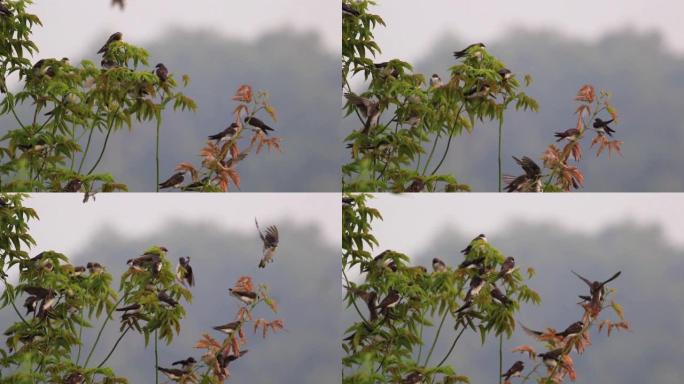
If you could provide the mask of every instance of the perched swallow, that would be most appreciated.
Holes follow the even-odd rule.
[[[433,74],[431,78],[430,79],[430,83],[429,83],[431,88],[438,88],[443,86],[444,85],[442,80],[440,76],[437,74]]]
[[[569,337],[573,337],[579,335],[582,331],[584,327],[584,323],[582,321],[578,321],[573,323],[567,327],[564,331],[555,333],[554,336],[564,339]],[[533,330],[521,324],[524,331],[529,335],[533,337],[538,338],[545,334],[544,332]]]
[[[239,126],[237,123],[232,123],[232,124],[219,133],[210,136],[209,135],[207,139],[214,140],[218,143],[226,142],[231,140],[238,132]]]
[[[488,83],[482,83],[472,87],[464,93],[465,98],[468,99],[483,98],[490,95],[491,87]]]
[[[97,53],[98,54],[105,54],[107,51],[111,43],[121,41],[123,36],[121,32],[116,32],[110,36],[106,42],[102,47]]]
[[[559,142],[565,139],[569,141],[574,141],[578,139],[579,138],[581,133],[581,131],[575,128],[571,128],[561,132],[555,132],[554,135],[557,139],[556,142]]]
[[[616,131],[610,127],[609,124],[610,123],[614,121],[614,119],[609,120],[607,121],[603,121],[603,120],[599,118],[595,118],[594,123],[593,121],[593,126],[596,131],[600,133],[604,133],[612,137],[612,134]]]
[[[557,366],[563,354],[563,348],[559,348],[545,353],[539,354],[538,357],[540,357],[545,365],[550,369],[551,369]]]
[[[463,261],[459,266],[459,269],[468,269],[477,268],[481,267],[483,262],[484,262],[485,258],[486,257],[482,256],[474,259],[468,260]]]
[[[82,275],[86,270],[86,267],[84,266],[75,266],[73,272],[73,276],[77,277]]]
[[[185,280],[189,286],[195,286],[195,281],[194,276],[192,268],[190,264],[190,256],[186,257],[179,257],[179,265],[177,269],[177,276],[181,281]]]
[[[250,304],[254,303],[257,299],[257,294],[256,292],[248,291],[236,290],[232,288],[228,288],[231,295],[237,298],[244,303],[249,305]]]
[[[125,8],[125,0],[112,0],[111,5],[112,7],[117,6],[122,10]]]
[[[188,371],[179,369],[167,368],[161,367],[157,367],[158,370],[163,373],[170,379],[174,381],[176,381],[182,378],[187,374],[189,373]]]
[[[156,70],[155,73],[159,79],[162,83],[166,82],[168,78],[168,70],[163,63],[159,63],[155,66]]]
[[[433,258],[432,263],[433,270],[436,272],[442,272],[446,271],[446,265],[443,261],[438,258]]]
[[[521,361],[516,361],[501,377],[505,377],[505,380],[509,380],[512,377],[517,377],[521,376],[522,372],[524,369],[524,363]]]
[[[466,256],[468,256],[470,252],[472,249],[473,243],[480,241],[487,243],[487,239],[485,235],[480,233],[477,237],[472,240],[471,241],[467,247],[460,251],[460,252]]]
[[[174,174],[170,177],[170,178],[163,182],[159,184],[160,189],[175,188],[180,188],[180,187],[184,181],[184,172],[178,172]]]
[[[377,307],[382,313],[387,314],[388,310],[396,306],[399,302],[401,298],[399,294],[396,290],[391,290],[383,300],[379,304]]]
[[[28,296],[25,300],[23,305],[26,309],[26,316],[30,313],[35,313],[38,305],[38,301],[41,300],[36,296]]]
[[[13,16],[13,15],[10,9],[4,4],[3,4],[1,0],[0,1],[0,16],[5,17],[9,17]]]
[[[506,306],[510,304],[511,304],[511,300],[502,293],[500,289],[496,286],[495,285],[491,291],[491,296],[493,300],[499,304]]]
[[[533,160],[526,156],[524,156],[521,160],[513,156],[513,158],[524,170],[525,174],[517,177],[505,176],[503,178],[508,180],[508,184],[504,189],[508,192],[541,192],[542,188],[541,177],[541,169]]]
[[[103,267],[100,263],[94,262],[88,262],[86,266],[86,267],[92,276],[92,274],[97,274],[103,272],[104,268]]]
[[[353,206],[355,201],[353,198],[349,197],[342,197],[342,206],[345,207],[349,207]],[[4,207],[5,205],[0,204],[0,207]],[[0,199],[0,203],[5,203],[1,201]]]
[[[510,256],[505,259],[501,266],[501,269],[499,273],[498,278],[500,278],[510,274],[515,270],[515,258]]]
[[[344,3],[342,3],[342,11],[343,15],[349,16],[353,16],[355,17],[360,15],[360,12],[356,10],[349,5]]]
[[[260,238],[263,243],[263,256],[259,263],[258,268],[265,268],[267,263],[271,263],[274,256],[278,246],[279,242],[279,235],[278,230],[276,226],[270,226],[266,228],[266,231],[262,232],[259,227],[257,219],[255,217],[255,222]]]
[[[345,98],[353,105],[354,105],[364,119],[366,119],[362,133],[367,134],[370,129],[378,124],[380,115],[380,106],[379,102],[373,101],[367,98],[359,96],[353,93],[349,92],[344,94]]]
[[[267,125],[261,120],[255,117],[249,117],[249,116],[244,118],[244,122],[249,125],[256,128],[260,129],[267,136],[269,131],[274,131],[274,129]]]
[[[226,334],[229,335],[233,334],[234,332],[238,330],[242,323],[239,321],[234,321],[236,322],[231,322],[226,324],[213,327],[213,329]]]
[[[399,76],[399,72],[396,68],[392,67],[389,66],[390,62],[382,62],[380,63],[374,63],[373,66],[378,70],[382,70],[381,75],[384,76],[390,76],[395,78]]]
[[[413,372],[404,378],[401,383],[404,384],[422,384],[424,379],[424,375],[422,373],[418,372]]]
[[[171,306],[172,307],[176,307],[179,303],[170,296],[164,291],[160,291],[157,295],[158,299],[163,302]]]
[[[472,300],[472,298],[478,295],[486,283],[480,276],[474,275],[470,282],[469,289],[466,295],[465,300],[467,302]]]
[[[130,305],[122,307],[116,308],[115,310],[119,312],[125,312],[130,314],[133,313],[138,313],[142,307],[140,304],[136,303]]]
[[[468,46],[462,50],[460,51],[454,51],[453,56],[457,59],[464,57],[469,54],[469,52],[472,48],[485,48],[485,44],[481,43],[475,43]],[[473,52],[473,57],[480,58],[482,57],[482,53],[481,53],[480,49],[478,49]]]
[[[605,293],[605,285],[620,276],[621,271],[619,271],[607,280],[603,282],[594,281],[592,282],[573,271],[570,271],[574,274],[589,286],[590,290],[590,300],[592,304],[592,307],[597,308],[602,304]]]
[[[83,182],[79,179],[75,178],[75,179],[70,180],[62,190],[62,192],[79,192],[83,184]]]
[[[146,266],[150,266],[154,267],[155,265],[160,263],[161,259],[161,255],[154,252],[149,252],[151,253],[146,253],[139,257],[127,260],[126,264],[141,271],[141,267]],[[162,247],[160,248],[165,252],[167,252],[166,248]]]
[[[172,363],[172,366],[178,365],[182,366],[184,370],[188,371],[198,362],[192,357],[188,357],[188,358],[184,360],[180,360]]]
[[[64,380],[64,384],[81,384],[85,382],[85,376],[82,374],[78,372],[74,372],[67,376]]]
[[[501,77],[504,82],[511,78],[512,77],[512,73],[509,69],[505,68],[503,68],[499,70],[498,73]]]

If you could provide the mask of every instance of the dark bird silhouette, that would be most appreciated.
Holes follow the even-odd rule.
[[[590,300],[592,308],[598,308],[602,305],[605,294],[605,285],[620,276],[621,272],[620,270],[608,279],[602,282],[596,281],[591,281],[587,279],[573,271],[571,272],[574,274],[589,286],[590,290]]]
[[[83,182],[79,179],[71,179],[65,186],[62,190],[62,192],[79,192],[83,184]]]
[[[582,331],[584,327],[584,323],[581,321],[577,321],[568,326],[564,331],[555,333],[554,336],[559,337],[562,339],[579,335]],[[538,339],[544,334],[544,332],[533,330],[521,324],[524,331],[529,335]]]
[[[180,379],[184,376],[189,373],[188,371],[184,370],[171,368],[157,367],[158,370],[163,373],[170,379],[174,381],[176,381]]]
[[[479,294],[486,283],[479,275],[474,275],[470,282],[469,289],[467,293],[465,298],[465,302],[469,302],[476,296]]]
[[[512,77],[512,73],[509,69],[505,68],[503,68],[499,70],[498,73],[501,77],[503,81],[506,81]]]
[[[241,325],[241,321],[234,321],[236,322],[232,322],[225,324],[213,327],[213,329],[228,335],[230,335],[234,333],[238,330]]]
[[[446,265],[443,261],[438,258],[433,258],[432,263],[433,270],[436,272],[441,272],[446,271]]]
[[[555,132],[554,135],[557,139],[556,142],[559,142],[563,140],[563,139],[567,139],[569,141],[573,141],[578,139],[581,133],[579,129],[573,128],[571,128],[561,132]]]
[[[190,264],[190,256],[186,257],[179,257],[179,265],[177,269],[177,276],[181,281],[185,280],[189,286],[195,286],[195,279],[194,275],[193,270]]]
[[[271,262],[276,252],[279,242],[279,235],[277,227],[273,225],[266,228],[264,232],[261,231],[256,218],[255,217],[255,222],[260,238],[263,243],[263,254],[262,258],[259,263],[259,268],[265,268],[266,264]]]
[[[477,268],[481,267],[483,262],[484,262],[485,258],[484,256],[481,256],[476,258],[468,260],[463,261],[459,266],[459,269],[466,269]]]
[[[177,306],[179,303],[170,296],[164,291],[160,291],[157,295],[158,299],[163,302],[173,307]]]
[[[506,306],[507,306],[512,303],[510,299],[502,293],[500,289],[496,286],[494,286],[490,294],[491,294],[492,299],[499,304]]]
[[[472,48],[486,48],[485,44],[481,43],[475,43],[469,45],[465,48],[459,51],[454,51],[453,56],[457,59],[467,56]],[[483,55],[482,54],[479,49],[473,52],[473,56],[479,58]]]
[[[197,362],[194,358],[194,357],[191,356],[186,359],[173,362],[171,366],[181,365],[183,369],[187,371],[191,369]]]
[[[0,0],[0,16],[5,17],[9,17],[13,16],[13,15],[10,9],[4,4],[3,4],[2,0]]]
[[[557,366],[563,354],[563,348],[559,348],[548,352],[544,353],[538,355],[546,366],[551,369]]]
[[[377,307],[382,313],[386,315],[390,309],[395,307],[400,301],[401,297],[396,290],[391,290],[383,300],[379,304]]]
[[[241,350],[239,356],[232,353],[226,356],[224,356],[220,351],[217,355],[217,361],[219,365],[223,368],[226,368],[232,362],[245,355],[248,351],[249,350]]]
[[[184,172],[178,172],[174,174],[170,177],[170,178],[159,184],[160,189],[176,188],[180,188],[180,187],[184,181]]]
[[[257,300],[257,292],[238,290],[229,287],[229,291],[231,295],[235,297],[242,302],[246,304],[251,304]]]
[[[500,278],[510,274],[515,270],[515,258],[510,256],[505,259],[501,266],[501,269],[499,273],[498,278]]]
[[[139,313],[142,307],[140,304],[136,303],[130,305],[117,308],[116,307],[116,311],[120,312],[133,313]]]
[[[404,384],[419,384],[423,383],[424,377],[423,373],[417,372],[413,372],[404,378],[401,383]]]
[[[350,92],[344,94],[345,98],[352,104],[365,120],[362,133],[367,135],[370,129],[378,124],[380,115],[380,104],[376,101],[372,101],[368,98],[362,97]]]
[[[491,90],[491,86],[485,82],[480,84],[472,87],[464,93],[465,98],[468,99],[483,98],[489,95]]]
[[[501,377],[505,377],[505,380],[509,380],[512,377],[516,377],[521,376],[522,372],[524,369],[524,363],[521,361],[516,361]]]
[[[440,76],[437,74],[433,74],[430,79],[430,83],[429,83],[431,88],[438,88],[443,86],[444,85],[442,80]]]
[[[155,66],[156,70],[155,73],[161,82],[164,83],[168,80],[168,70],[164,64],[163,63],[159,63]]]
[[[487,243],[487,239],[485,235],[484,234],[480,234],[470,242],[467,247],[461,250],[460,253],[465,254],[463,255],[468,256],[472,249],[473,244],[478,241],[483,241],[481,242]]]
[[[350,16],[359,16],[360,14],[360,12],[356,10],[349,5],[344,3],[342,3],[342,11],[343,15]]]
[[[85,376],[82,374],[78,372],[74,372],[67,376],[64,380],[64,384],[81,384],[85,382]]]
[[[508,192],[541,192],[542,187],[541,180],[541,169],[533,160],[526,156],[524,156],[521,160],[513,156],[516,163],[522,167],[525,174],[514,178],[510,176],[504,176],[504,179],[508,181],[508,185],[504,189]]]
[[[100,263],[96,262],[88,262],[86,266],[90,274],[98,274],[104,271],[104,268]]]
[[[603,121],[603,120],[599,118],[595,118],[594,122],[593,123],[593,128],[600,133],[604,133],[612,137],[612,134],[616,131],[610,127],[609,124],[615,120],[613,119],[607,121]]]
[[[105,43],[100,49],[97,53],[98,54],[105,54],[108,50],[109,47],[111,43],[121,41],[123,36],[124,35],[120,32],[115,32],[115,33],[111,35]]]
[[[269,131],[273,131],[275,130],[266,124],[261,120],[255,117],[249,117],[249,116],[244,118],[244,122],[247,124],[260,130],[267,136]]]
[[[218,143],[230,141],[237,133],[239,129],[239,125],[236,123],[232,123],[226,128],[222,131],[214,135],[208,136],[208,139],[214,140]]]

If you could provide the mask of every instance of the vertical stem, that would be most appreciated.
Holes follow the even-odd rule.
[[[501,384],[502,380],[503,370],[503,334],[500,334],[499,337],[499,384]]]
[[[83,367],[87,367],[88,364],[101,337],[104,329],[106,325],[111,318],[112,313],[113,313],[116,308],[124,299],[123,295],[119,300],[112,308],[109,312],[108,310],[107,316],[102,325],[99,331],[95,341],[92,346],[84,364]]]
[[[503,123],[503,119],[501,119],[500,121],[499,119],[498,136],[498,192],[502,192],[502,145]]]
[[[155,336],[154,334],[155,340],[154,344],[155,360],[155,365],[154,369],[155,373],[155,383],[158,384],[159,382],[159,370],[157,369],[159,360],[158,357],[158,332],[159,331],[155,330]]]
[[[156,181],[155,185],[156,189],[156,192],[159,192],[160,176],[160,131],[161,119],[157,120],[156,131]]]
[[[436,346],[438,339],[447,316],[449,312],[447,308],[442,318],[431,347],[428,354],[426,359],[424,365],[427,366]]]
[[[90,130],[87,141],[86,147],[82,155],[79,166],[78,171],[79,175],[80,174],[86,158],[89,151],[92,138],[94,130],[94,125]]]

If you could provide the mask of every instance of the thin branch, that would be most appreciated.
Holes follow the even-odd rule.
[[[110,351],[105,358],[96,368],[100,368],[104,365],[114,352],[120,342],[126,334],[131,328],[130,324],[119,337]]]

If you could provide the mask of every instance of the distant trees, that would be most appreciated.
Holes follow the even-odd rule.
[[[532,380],[542,383],[558,383],[576,376],[571,355],[574,351],[580,355],[589,344],[589,334],[592,328],[609,333],[614,330],[630,328],[621,307],[609,298],[613,291],[606,285],[620,273],[604,282],[589,283],[588,291],[581,293],[582,314],[577,318],[568,320],[569,327],[560,331],[550,328],[539,331],[527,329],[528,333],[543,344],[543,353],[528,345],[518,346],[511,351],[526,353],[531,366],[523,361],[504,366],[503,337],[510,337],[518,327],[515,318],[522,302],[541,303],[541,297],[525,283],[535,275],[534,269],[523,265],[524,258],[508,258],[488,242],[485,236],[478,236],[462,250],[463,258],[453,263],[435,258],[431,269],[412,264],[409,256],[389,249],[374,256],[371,252],[379,245],[372,232],[372,221],[382,218],[380,212],[367,205],[368,195],[347,195],[343,197],[342,273],[346,288],[345,301],[348,311],[355,312],[357,320],[347,326],[342,344],[345,354],[343,361],[343,383],[469,383],[466,367],[455,368],[447,363],[465,331],[480,335],[483,344],[493,337],[499,339],[498,374],[506,383],[522,376],[522,383]],[[619,320],[600,319],[606,307],[612,308]],[[447,351],[444,355],[434,356],[439,344]],[[351,273],[358,275],[358,279],[352,278]]]

